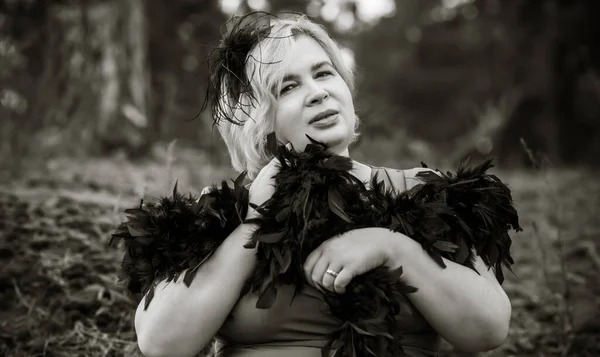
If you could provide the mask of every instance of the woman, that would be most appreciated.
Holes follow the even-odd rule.
[[[159,283],[149,307],[142,300],[136,313],[135,324],[140,349],[147,357],[168,356],[193,356],[217,336],[217,356],[263,356],[318,357],[329,333],[339,327],[340,321],[323,311],[323,293],[327,291],[342,293],[353,278],[378,267],[385,266],[391,270],[404,266],[404,282],[418,287],[418,291],[408,295],[396,327],[404,332],[403,343],[405,352],[411,356],[437,356],[441,337],[464,351],[484,351],[500,346],[508,334],[511,305],[495,276],[477,256],[475,260],[475,271],[446,259],[444,270],[410,237],[381,228],[356,229],[328,240],[310,254],[303,265],[308,286],[292,300],[294,291],[283,286],[278,299],[270,309],[256,310],[257,296],[251,294],[239,295],[256,265],[255,249],[244,248],[246,241],[256,227],[252,223],[241,223],[199,268],[193,283],[188,288],[181,279],[168,283]],[[264,138],[274,131],[279,141],[300,152],[313,140],[323,143],[334,153],[349,157],[349,146],[356,137],[357,120],[352,99],[353,74],[344,63],[339,49],[323,28],[301,15],[289,14],[278,17],[258,14],[237,19],[220,46],[228,51],[216,61],[219,67],[213,68],[213,83],[217,85],[213,112],[220,132],[229,150],[234,169],[246,172],[254,180],[249,188],[250,202],[261,205],[275,193],[273,177],[279,170],[278,162],[268,152]],[[419,183],[415,174],[424,169],[385,170],[390,184],[401,192]],[[373,175],[383,170],[353,161],[352,175],[368,184]],[[248,210],[246,222],[261,216],[253,204]],[[233,67],[231,56],[243,56],[242,68]]]

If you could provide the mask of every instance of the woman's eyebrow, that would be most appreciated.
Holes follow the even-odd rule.
[[[316,63],[311,66],[311,72],[313,72],[319,69],[324,66],[328,65],[333,67],[333,64],[329,61],[321,61],[317,63]],[[299,77],[298,76],[294,74],[288,74],[283,77],[282,82],[291,81],[291,80],[295,80]]]

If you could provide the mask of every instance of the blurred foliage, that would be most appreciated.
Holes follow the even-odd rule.
[[[600,2],[589,0],[571,2],[558,0],[502,2],[498,0],[402,0],[376,1],[390,6],[390,13],[368,18],[368,0],[280,0],[276,1],[232,0],[127,1],[106,0],[60,1],[5,0],[0,1],[0,156],[18,162],[28,155],[47,156],[58,154],[103,155],[119,151],[136,158],[150,154],[154,144],[178,139],[183,145],[199,148],[217,164],[227,164],[228,158],[207,111],[199,114],[206,88],[206,54],[217,45],[222,24],[233,14],[255,9],[307,12],[328,28],[344,47],[352,51],[357,74],[356,107],[363,123],[355,155],[382,166],[400,157],[437,164],[453,163],[469,156],[496,155],[502,164],[523,165],[529,162],[519,142],[522,137],[533,150],[550,158],[555,164],[599,164],[600,144],[594,139],[600,130],[600,105],[599,50],[592,43],[600,32],[595,16],[600,8]]]
[[[171,164],[168,153],[159,153],[160,161],[136,162],[122,158],[50,159],[46,165],[35,167],[21,179],[11,184],[0,181],[0,315],[0,357],[50,356],[61,357],[143,357],[137,346],[133,320],[140,296],[134,296],[117,280],[123,253],[122,248],[108,247],[111,232],[125,219],[124,209],[138,206],[142,197],[146,203],[171,192],[177,177],[179,191],[199,194],[200,188],[232,174],[213,166],[191,150],[180,153],[182,159]],[[509,335],[505,343],[494,351],[479,353],[462,353],[446,343],[440,357],[535,357],[544,356],[591,357],[600,355],[600,259],[598,252],[600,182],[591,171],[580,168],[554,169],[539,172],[526,170],[494,170],[510,186],[524,231],[513,236],[514,274],[507,274],[503,286],[513,306]]]

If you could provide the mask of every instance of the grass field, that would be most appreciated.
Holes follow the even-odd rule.
[[[108,246],[109,234],[123,218],[122,209],[137,206],[142,196],[167,194],[177,178],[181,191],[197,192],[204,186],[222,177],[233,177],[233,173],[224,169],[207,169],[210,165],[201,162],[153,163],[132,164],[124,160],[88,160],[84,162],[58,159],[26,170],[17,178],[0,173],[0,314],[0,355],[8,357],[38,356],[59,357],[142,356],[137,349],[132,325],[136,302],[116,281],[121,252]],[[501,348],[478,356],[600,356],[600,260],[597,243],[600,232],[600,183],[597,173],[584,170],[555,170],[543,172],[504,171],[496,172],[512,189],[525,231],[513,236],[514,276],[509,274],[504,286],[512,301],[513,313],[509,338]],[[460,356],[448,349],[443,356]]]

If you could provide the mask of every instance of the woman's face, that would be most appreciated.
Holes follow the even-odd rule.
[[[352,95],[348,86],[341,76],[336,71],[328,55],[314,39],[308,36],[302,35],[295,38],[293,57],[290,66],[286,69],[281,87],[278,92],[279,97],[276,103],[275,120],[275,131],[279,141],[285,144],[291,142],[296,150],[304,150],[305,146],[310,143],[306,135],[320,142],[326,143],[330,150],[337,154],[348,155],[348,147],[354,135],[355,115]]]

